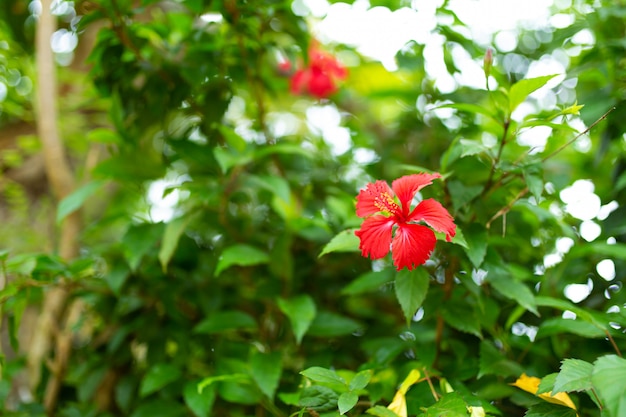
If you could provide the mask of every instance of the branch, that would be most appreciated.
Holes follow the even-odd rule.
[[[57,87],[54,56],[50,43],[51,38],[56,29],[56,20],[51,11],[52,0],[41,0],[41,11],[36,32],[36,55],[37,87],[35,101],[35,106],[37,113],[37,132],[41,142],[46,174],[56,200],[59,201],[72,192],[75,186],[73,173],[69,165],[65,149],[60,137],[58,128]],[[56,352],[45,398],[45,407],[49,414],[55,408],[61,381],[68,360],[71,344],[65,331],[58,328],[66,308],[69,292],[61,286],[53,288],[45,294],[41,312],[34,329],[32,342],[27,353],[27,360],[29,371],[29,383],[33,390],[39,385],[41,377],[41,367],[49,353],[53,338],[55,340]],[[80,231],[80,214],[75,212],[65,219],[61,227],[58,248],[59,255],[66,260],[74,258],[78,253],[78,244],[77,237]]]

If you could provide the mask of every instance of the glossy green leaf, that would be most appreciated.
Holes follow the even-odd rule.
[[[441,307],[441,314],[447,324],[460,331],[474,335],[477,337],[482,338],[480,321],[475,310],[469,304],[454,302],[443,303]]]
[[[250,266],[267,263],[269,262],[269,257],[267,253],[250,245],[242,244],[231,246],[225,249],[219,257],[215,272],[215,276],[219,276],[223,271],[232,266]]]
[[[147,372],[141,381],[139,393],[141,397],[145,397],[161,389],[167,385],[179,379],[182,374],[181,369],[176,365],[164,363],[159,363],[152,366]]]
[[[556,76],[556,74],[543,76],[533,78],[520,80],[512,86],[509,92],[509,112],[512,113],[522,102],[526,100],[529,95],[540,88],[546,85],[550,80]]]
[[[479,268],[483,261],[487,252],[488,241],[487,238],[487,230],[481,225],[473,223],[465,231],[468,248],[465,251],[475,268]]]
[[[507,358],[504,353],[499,350],[490,342],[486,341],[482,341],[480,344],[480,353],[478,378],[479,378],[485,375],[494,375],[504,377],[518,376],[525,372],[522,366]]]
[[[457,417],[466,417],[468,414],[467,409],[467,405],[459,393],[455,392],[451,392],[443,395],[435,404],[427,408],[424,413],[424,417],[438,417],[442,416]]]
[[[333,370],[328,369],[321,367],[316,366],[305,369],[299,373],[315,382],[322,383],[326,383],[335,384],[346,385],[346,381]]]
[[[211,414],[211,410],[216,397],[215,387],[211,386],[204,389],[200,392],[198,388],[199,380],[186,382],[183,392],[183,398],[185,403],[196,417],[209,417]]]
[[[299,344],[315,318],[317,309],[313,299],[307,295],[300,295],[288,300],[282,299],[278,299],[278,305],[281,311],[288,317],[292,327],[297,344]]]
[[[562,361],[560,370],[554,384],[553,394],[560,392],[582,391],[587,390],[592,388],[591,378],[593,369],[593,365],[585,361],[577,359],[566,359]]]
[[[360,390],[365,388],[369,383],[373,374],[372,370],[365,370],[359,372],[354,376],[350,382],[349,387],[350,390]]]
[[[340,416],[351,410],[357,404],[359,397],[355,392],[351,391],[342,393],[339,397],[337,402],[340,414]]]
[[[338,395],[331,389],[327,387],[318,385],[313,385],[303,389],[300,396],[299,405],[308,409],[320,412],[335,410],[337,409]]]
[[[393,268],[388,268],[378,271],[371,271],[359,276],[342,289],[342,294],[349,295],[354,295],[379,291],[383,285],[393,282],[395,273]]]
[[[154,248],[161,237],[162,237],[164,224],[151,224],[146,223],[131,226],[127,231],[122,239],[123,251],[125,257],[132,271],[137,269],[143,257],[149,253]]]
[[[96,180],[82,186],[61,200],[57,208],[56,219],[57,224],[60,224],[65,217],[82,207],[85,202],[102,188],[106,182],[101,180]]]
[[[592,381],[594,387],[604,406],[604,410],[607,417],[621,417],[626,415],[626,378],[626,359],[613,355],[599,357],[593,364]]]
[[[130,415],[130,417],[152,417],[156,416],[165,417],[185,417],[188,415],[185,407],[177,401],[162,399],[156,399],[156,400],[145,402],[139,405]]]
[[[194,216],[190,215],[186,215],[170,221],[166,226],[161,243],[161,247],[158,256],[163,271],[166,272],[168,264],[175,252],[179,242],[180,238],[191,221],[193,220]]]
[[[261,392],[270,399],[273,399],[281,377],[282,371],[282,356],[280,352],[262,353],[255,349],[252,352],[250,356],[250,370],[252,378],[256,383]]]
[[[541,338],[561,334],[573,334],[587,338],[603,338],[607,336],[604,331],[593,324],[579,319],[566,319],[559,317],[555,317],[544,320],[540,325],[536,337]]]
[[[365,412],[369,415],[375,416],[378,417],[399,417],[397,414],[386,407],[380,405],[376,405],[376,406],[370,408]]]
[[[538,313],[535,298],[531,290],[523,283],[519,281],[511,275],[505,276],[492,273],[487,275],[486,279],[495,290],[502,295],[518,303],[518,304],[538,316]]]
[[[420,307],[426,297],[430,281],[430,277],[428,273],[424,268],[419,267],[410,271],[406,268],[396,273],[395,288],[396,297],[402,309],[407,325],[409,324],[411,319]]]
[[[571,408],[546,402],[542,402],[530,406],[524,417],[577,417],[576,411]]]
[[[356,331],[362,327],[360,323],[350,318],[334,313],[326,311],[320,311],[316,316],[309,329],[307,334],[319,337],[336,337],[350,334]]]
[[[209,316],[194,327],[194,333],[200,333],[211,334],[224,332],[224,331],[244,329],[248,330],[252,329],[256,329],[257,325],[256,321],[249,315],[240,311],[219,311],[209,315]]]
[[[321,257],[326,254],[333,252],[355,252],[359,251],[359,247],[360,243],[359,239],[354,233],[356,229],[349,229],[341,232],[331,239],[325,246],[322,251],[318,256]]]

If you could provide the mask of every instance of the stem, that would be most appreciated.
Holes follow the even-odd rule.
[[[504,121],[503,128],[503,132],[499,147],[498,152],[494,161],[491,168],[488,179],[481,195],[483,195],[489,190],[493,183],[493,178],[495,174],[496,168],[502,156],[503,150],[506,143],[508,132],[510,125],[510,118],[508,118]]]
[[[434,399],[437,401],[439,400],[439,396],[436,391],[432,383],[430,376],[429,376],[427,371],[425,367],[423,370],[425,377],[426,380],[429,386]]]
[[[492,217],[486,224],[486,228],[489,229],[493,221],[494,221],[499,217],[509,212],[514,204],[530,191],[529,190],[529,189],[530,188],[526,187],[520,191],[511,202],[497,212]]]
[[[606,119],[609,114],[617,108],[613,106],[599,118],[594,122],[586,129],[577,135],[572,139],[568,142],[564,144],[553,152],[547,156],[542,159],[542,163],[556,155],[573,143],[579,138],[584,135],[590,132],[590,130],[596,126],[597,124]]]
[[[608,330],[605,330],[605,333],[611,344],[619,357],[622,357],[622,354],[615,341]]]

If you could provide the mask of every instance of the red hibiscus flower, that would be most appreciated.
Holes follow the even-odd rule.
[[[307,93],[318,98],[325,98],[329,96],[337,90],[336,82],[346,78],[347,74],[347,70],[331,55],[326,52],[320,50],[316,45],[312,45],[309,51],[309,60],[308,67],[303,68],[296,71],[291,79],[291,92],[295,94]]]
[[[384,257],[391,249],[393,262],[398,271],[405,267],[410,270],[426,262],[435,247],[436,237],[431,229],[418,223],[423,222],[435,230],[445,233],[448,242],[455,236],[456,228],[452,217],[440,203],[432,199],[422,200],[411,211],[411,202],[418,191],[431,184],[433,179],[442,177],[437,173],[431,174],[421,173],[401,177],[393,181],[391,188],[386,182],[380,180],[369,184],[357,195],[356,214],[365,218],[360,229],[354,233],[360,238],[360,248],[363,256],[378,259]],[[397,197],[399,205],[393,197]]]

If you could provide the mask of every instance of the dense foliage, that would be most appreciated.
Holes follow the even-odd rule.
[[[626,416],[626,336],[626,291],[622,288],[626,258],[626,149],[625,62],[626,4],[622,1],[556,1],[551,11],[567,23],[517,31],[515,46],[506,49],[492,34],[489,43],[478,42],[447,0],[438,2],[432,36],[439,41],[446,75],[431,73],[425,44],[410,40],[396,55],[396,70],[314,31],[319,20],[299,1],[101,0],[54,3],[60,37],[71,43],[79,33],[79,49],[58,50],[60,127],[77,187],[62,199],[42,185],[43,174],[28,182],[18,175],[43,151],[32,128],[39,121],[34,100],[36,7],[22,0],[3,0],[0,10],[0,129],[1,250],[0,259],[3,364],[0,397],[6,415],[21,416],[338,416]],[[358,211],[357,195],[384,181],[398,194],[397,179],[420,173],[435,174],[431,185],[376,205],[387,216],[398,216],[420,203],[420,216],[398,220],[363,244],[374,209]],[[391,252],[376,239],[422,219],[437,232],[434,252],[430,240],[406,242],[394,239]],[[79,210],[82,218],[78,252],[69,259],[60,255],[63,224]],[[372,1],[364,6],[425,13],[422,2]],[[44,325],[51,343],[40,359],[33,336]],[[481,67],[480,78],[469,85],[460,81],[469,64]],[[62,308],[49,310],[55,291],[63,291]],[[442,79],[452,80],[453,88],[442,88]],[[564,71],[551,73],[556,61]]]

